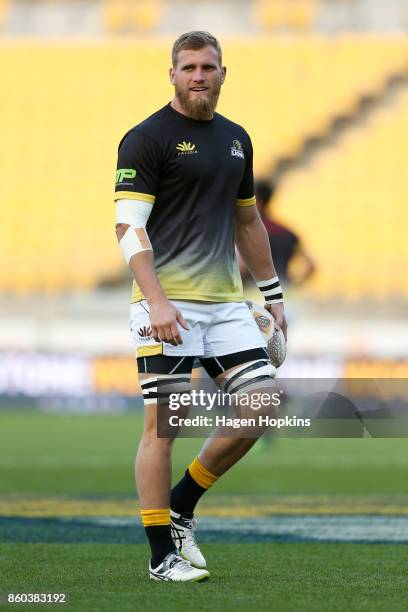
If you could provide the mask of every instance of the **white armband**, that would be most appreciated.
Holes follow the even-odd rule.
[[[116,203],[116,224],[127,224],[129,226],[125,233],[119,241],[119,246],[128,265],[132,256],[140,252],[148,250],[153,250],[145,228],[152,209],[152,204],[139,200],[119,199]]]

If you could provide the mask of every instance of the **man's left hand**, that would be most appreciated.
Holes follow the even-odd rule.
[[[277,304],[264,304],[265,309],[271,313],[275,320],[276,327],[282,329],[286,342],[287,340],[287,324],[285,316],[284,305],[282,302]]]

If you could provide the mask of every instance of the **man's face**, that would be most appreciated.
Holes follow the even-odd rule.
[[[215,48],[210,45],[198,50],[181,50],[178,54],[178,59],[176,67],[170,69],[170,79],[175,88],[175,93],[182,107],[191,118],[201,120],[211,119],[217,104],[221,86],[225,78],[226,68],[220,66],[217,52]]]

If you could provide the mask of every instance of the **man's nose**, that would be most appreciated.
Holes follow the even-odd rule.
[[[193,80],[196,82],[200,82],[204,80],[204,74],[201,68],[196,68],[196,69],[193,75]]]

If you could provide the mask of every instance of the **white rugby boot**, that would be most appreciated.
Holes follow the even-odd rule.
[[[149,562],[149,575],[151,580],[160,581],[187,582],[196,582],[206,580],[208,579],[210,574],[207,570],[193,567],[189,562],[184,559],[178,554],[174,552],[170,552],[165,558],[161,564],[153,570]]]
[[[170,509],[171,528],[171,532],[174,543],[182,557],[189,562],[196,568],[204,569],[207,566],[206,561],[196,542],[195,535],[197,524],[196,518],[188,518],[171,510]]]

